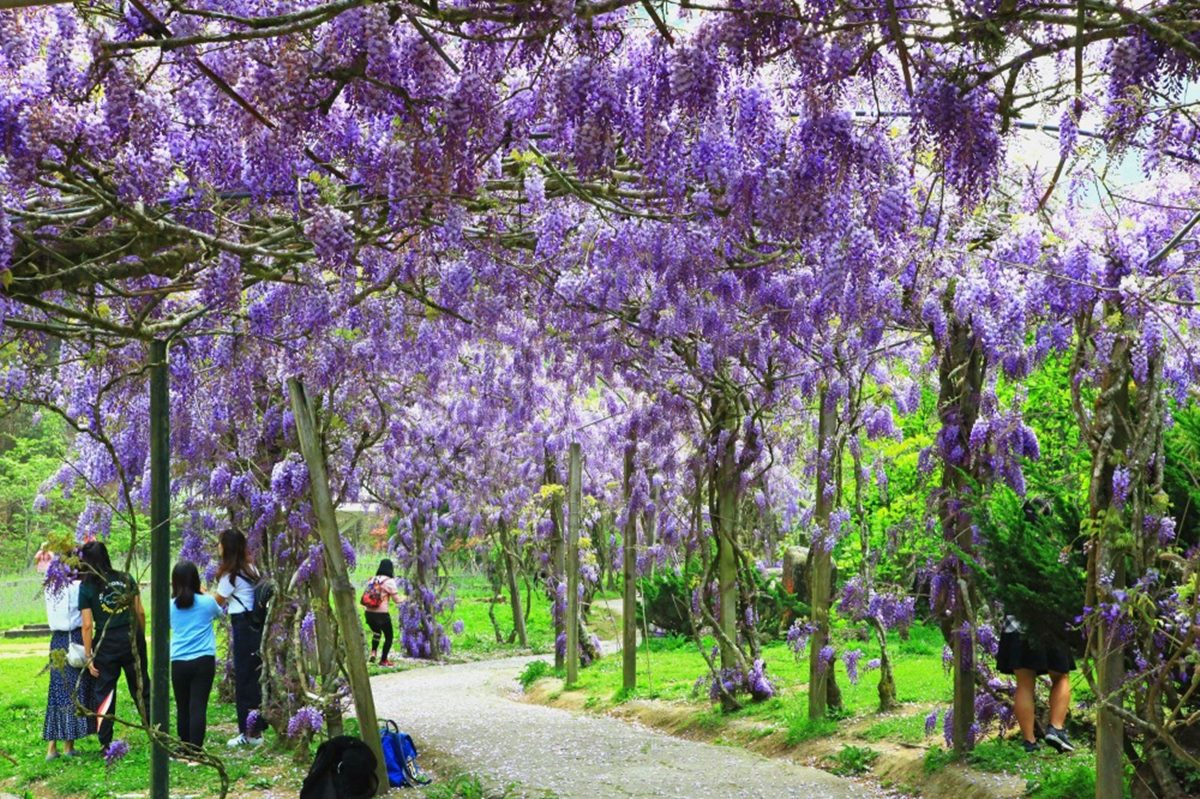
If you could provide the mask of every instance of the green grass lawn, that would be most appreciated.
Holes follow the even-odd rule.
[[[577,689],[609,702],[632,698],[666,699],[671,700],[698,698],[708,700],[706,667],[693,641],[683,638],[651,638],[649,647],[641,646],[638,653],[638,687],[628,698],[621,693],[622,661],[619,655],[607,657],[581,672]],[[889,645],[899,701],[906,703],[926,703],[949,702],[953,683],[942,667],[940,632],[934,628],[921,626],[913,629],[907,642],[894,638]],[[780,716],[786,711],[807,713],[807,696],[801,688],[807,683],[808,661],[798,662],[786,642],[774,642],[764,647],[763,654],[769,676],[778,690],[777,696],[766,702],[751,704],[735,715]],[[835,670],[847,713],[855,716],[875,711],[878,703],[878,672],[865,670],[865,663],[880,654],[875,641],[839,641],[838,649],[863,649],[858,685],[851,685],[842,662],[838,659]],[[701,677],[706,678],[697,696],[696,681]],[[706,640],[705,646],[712,646],[713,640]]]
[[[30,655],[32,649],[48,650],[48,641],[32,641],[0,645],[0,684],[7,686],[0,704],[0,750],[16,762],[0,757],[0,790],[31,797],[85,797],[97,799],[125,793],[144,793],[147,789],[151,750],[145,733],[118,725],[115,736],[130,742],[130,753],[111,767],[105,765],[96,736],[90,736],[77,743],[81,758],[45,761],[46,745],[41,736],[49,680],[46,654]],[[215,689],[209,705],[207,749],[219,751],[224,757],[226,769],[232,781],[230,796],[239,796],[278,785],[284,795],[294,795],[306,769],[292,763],[292,753],[276,751],[271,744],[274,735],[268,732],[268,744],[255,751],[240,751],[226,755],[225,742],[237,732],[234,707],[217,702]],[[171,795],[216,796],[218,781],[214,770],[171,763]],[[118,713],[127,718],[134,707],[127,691],[119,696]]]
[[[494,605],[495,618],[500,627],[504,640],[497,643],[493,625],[489,618],[489,609],[493,604],[493,593],[486,577],[481,574],[458,574],[454,579],[456,606],[441,619],[451,639],[453,654],[474,656],[511,654],[522,651],[518,642],[506,643],[513,626],[512,610],[507,600],[507,590],[503,594],[505,601]],[[531,593],[526,626],[530,651],[553,654],[554,634],[548,597],[535,585]],[[460,619],[463,623],[463,631],[460,635],[453,632],[452,625]],[[522,583],[522,596],[523,610],[526,599],[525,589]]]

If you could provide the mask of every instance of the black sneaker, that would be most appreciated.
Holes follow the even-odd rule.
[[[1022,745],[1025,753],[1029,754],[1037,752],[1039,749],[1039,744],[1035,741],[1022,740]]]
[[[1073,752],[1074,748],[1069,741],[1067,734],[1065,730],[1049,726],[1044,737],[1047,744],[1061,753],[1066,753]]]

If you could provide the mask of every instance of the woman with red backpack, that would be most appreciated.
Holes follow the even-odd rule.
[[[379,641],[383,637],[383,649],[379,664],[386,667],[393,665],[388,659],[393,639],[393,627],[389,609],[389,600],[399,602],[401,598],[395,581],[392,560],[384,558],[380,563],[375,575],[368,582],[363,592],[361,602],[365,609],[365,621],[372,634],[370,662],[375,662]]]

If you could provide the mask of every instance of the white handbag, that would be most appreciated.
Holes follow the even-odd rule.
[[[83,645],[79,643],[72,642],[68,645],[66,660],[68,665],[79,670],[87,665],[87,659]]]

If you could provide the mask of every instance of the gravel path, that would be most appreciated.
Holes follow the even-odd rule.
[[[449,666],[431,667],[375,677],[372,682],[379,716],[396,720],[435,761],[446,757],[458,767],[502,787],[515,782],[524,797],[553,796],[562,799],[637,799],[653,797],[676,799],[846,799],[864,796],[864,786],[784,760],[768,759],[742,750],[683,740],[614,718],[573,714],[564,710],[522,703],[515,678],[530,657],[522,657]]]

